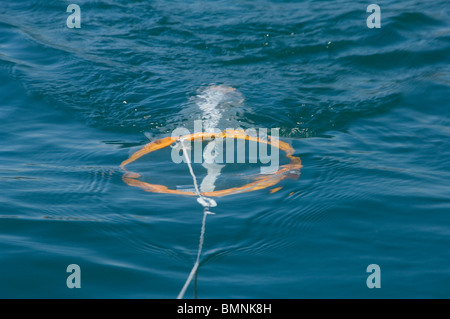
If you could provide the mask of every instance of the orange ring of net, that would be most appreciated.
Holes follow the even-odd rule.
[[[128,171],[125,166],[130,163],[149,153],[166,147],[177,141],[181,138],[192,141],[197,139],[228,138],[232,138],[241,139],[263,143],[276,147],[285,152],[286,157],[290,159],[290,163],[282,166],[277,172],[268,175],[257,177],[255,181],[239,187],[235,187],[211,192],[202,192],[201,194],[208,197],[216,197],[246,192],[254,191],[267,188],[277,184],[282,180],[286,178],[288,173],[298,173],[302,166],[300,157],[293,156],[294,150],[289,144],[274,138],[270,137],[270,140],[262,140],[257,137],[247,135],[241,130],[227,130],[220,133],[208,133],[204,132],[196,133],[179,137],[166,137],[147,144],[142,148],[134,153],[126,160],[122,162],[120,166],[125,172],[122,179],[128,186],[138,187],[148,192],[159,193],[178,194],[182,195],[197,196],[195,192],[170,189],[163,185],[147,183],[139,180],[140,174]]]

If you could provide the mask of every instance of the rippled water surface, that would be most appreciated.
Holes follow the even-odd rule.
[[[150,193],[123,183],[121,163],[148,141],[168,136],[176,127],[192,128],[193,121],[201,118],[207,90],[213,85],[236,89],[223,110],[222,125],[280,129],[280,138],[291,145],[304,164],[299,178],[280,181],[277,193],[268,189],[216,198],[215,215],[208,215],[203,249],[197,279],[191,283],[184,297],[217,298],[450,298],[450,110],[450,5],[448,1],[381,1],[381,29],[369,29],[366,24],[368,3],[363,1],[100,1],[77,1],[81,9],[81,29],[69,29],[66,25],[68,1],[7,1],[0,6],[0,285],[0,298],[176,298],[196,259],[203,209],[192,196]],[[193,187],[187,166],[173,164],[169,152],[161,151],[138,162],[147,179],[186,188]],[[255,166],[240,167],[237,173],[227,165],[217,182],[236,183],[255,170]],[[66,285],[68,264],[81,266],[81,289],[69,289]],[[381,266],[381,289],[369,289],[366,284],[368,264]],[[206,173],[202,165],[194,166],[200,178]]]

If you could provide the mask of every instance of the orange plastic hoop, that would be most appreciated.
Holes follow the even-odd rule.
[[[197,196],[195,192],[176,190],[170,189],[163,185],[147,183],[139,180],[140,174],[128,171],[125,166],[130,163],[149,153],[166,147],[177,141],[181,138],[191,141],[199,139],[226,138],[234,138],[247,140],[272,145],[285,152],[286,157],[290,159],[290,164],[282,165],[279,170],[274,173],[256,178],[254,182],[249,183],[239,187],[235,187],[211,192],[202,192],[201,194],[208,197],[217,197],[240,193],[249,192],[267,188],[277,184],[291,174],[298,176],[300,169],[302,166],[300,157],[293,156],[294,150],[289,144],[269,136],[270,140],[262,140],[257,137],[246,135],[242,130],[227,130],[220,133],[208,133],[204,132],[196,133],[179,137],[166,137],[147,144],[142,148],[133,154],[126,160],[122,162],[120,166],[125,172],[122,179],[128,186],[138,187],[148,192],[159,193],[178,194],[182,195]],[[276,141],[276,144],[271,144]]]

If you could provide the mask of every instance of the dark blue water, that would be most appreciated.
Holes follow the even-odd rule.
[[[270,189],[216,198],[215,215],[208,215],[204,245],[196,281],[191,283],[184,297],[215,298],[448,298],[450,294],[450,5],[448,1],[377,1],[381,9],[381,29],[367,28],[366,1],[76,1],[81,9],[81,29],[69,29],[66,25],[68,1],[5,1],[0,9],[0,298],[176,298],[196,259],[203,209],[192,196],[149,193],[123,183],[120,163],[150,140],[169,136],[175,127],[190,127],[195,119],[199,92],[213,84],[233,87],[244,98],[235,123],[243,127],[280,128],[280,139],[291,144],[304,164],[300,178],[280,181],[280,191],[271,194]],[[150,176],[164,167],[164,182],[191,186],[189,170],[158,154],[154,162],[151,157],[140,163]],[[66,284],[68,264],[78,264],[81,269],[81,288],[69,289]],[[368,264],[381,266],[381,288],[369,289],[366,284]]]

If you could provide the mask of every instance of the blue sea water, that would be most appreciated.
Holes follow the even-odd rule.
[[[205,1],[148,1],[130,0],[6,1],[0,7],[0,298],[176,298],[196,259],[203,209],[192,196],[150,193],[124,183],[120,163],[151,140],[169,136],[176,127],[189,127],[196,118],[198,94],[213,84],[234,87],[244,100],[236,125],[280,129],[280,139],[290,144],[304,164],[299,178],[280,181],[277,193],[267,189],[216,198],[215,215],[208,215],[198,275],[185,294],[189,298],[450,298],[450,5],[449,1],[380,0],[381,28],[367,28],[367,1]],[[193,185],[187,167],[174,164],[166,153],[160,152],[140,163],[150,177],[157,174],[167,184]],[[81,288],[68,289],[66,267],[75,263],[81,268]],[[67,8],[73,2],[81,7],[81,28],[67,28]],[[380,266],[381,288],[369,289],[366,283],[370,263]]]

